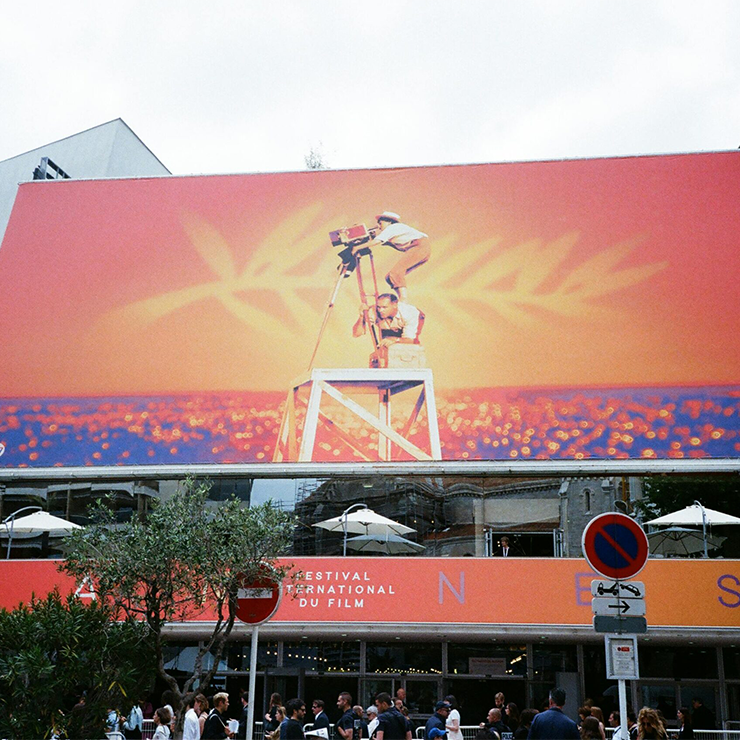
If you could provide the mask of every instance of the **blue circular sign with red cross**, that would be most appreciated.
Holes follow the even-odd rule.
[[[582,541],[582,547],[585,558],[593,570],[605,577],[615,580],[632,578],[642,570],[648,560],[649,546],[647,537],[641,526],[627,515],[619,513],[604,513],[591,520],[584,530]]]

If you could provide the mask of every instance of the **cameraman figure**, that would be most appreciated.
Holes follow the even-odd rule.
[[[385,211],[376,217],[379,231],[369,243],[353,247],[351,254],[355,255],[363,249],[370,249],[385,244],[404,254],[386,276],[386,281],[397,294],[400,300],[405,302],[408,297],[406,275],[429,260],[431,248],[428,242],[428,235],[412,227],[400,222],[400,217],[396,212]]]
[[[379,296],[375,308],[362,304],[360,308],[360,315],[353,327],[353,334],[355,338],[364,335],[367,329],[366,320],[376,324],[380,328],[381,336],[379,346],[386,347],[394,343],[413,344],[420,344],[419,338],[424,322],[424,314],[415,307],[410,304],[399,301],[395,294],[386,293]]]

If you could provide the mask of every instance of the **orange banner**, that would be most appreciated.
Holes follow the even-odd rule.
[[[304,575],[297,586],[286,581],[282,603],[274,620],[280,622],[434,623],[586,625],[592,621],[590,580],[599,577],[580,559],[366,558],[318,558],[295,558],[295,568]],[[740,560],[688,560],[650,560],[638,579],[645,584],[648,625],[656,626],[695,626],[740,628]],[[47,561],[10,561],[0,561],[0,606],[10,608],[30,598],[32,591],[41,596],[57,585],[63,593],[73,589],[71,580],[56,570],[57,564]],[[492,583],[507,583],[506,599],[499,599],[491,591]],[[89,597],[89,589],[85,586],[81,595]],[[208,613],[198,619],[210,619]]]
[[[740,178],[740,153],[728,153],[381,170],[37,183],[21,184],[0,254],[0,466],[92,465],[270,461],[290,382],[307,368],[340,265],[329,232],[358,222],[372,228],[384,210],[397,214],[408,235],[372,248],[381,293],[405,281],[409,303],[425,315],[420,339],[434,375],[443,459],[738,457],[740,408],[739,331],[740,214],[731,184]],[[325,368],[367,367],[371,335],[352,337],[361,302],[354,274],[342,284],[313,365]],[[362,457],[334,435],[319,440],[315,460],[353,461]],[[344,440],[364,437],[359,424],[345,430]],[[365,289],[373,282],[366,263]],[[394,460],[409,458],[394,448]]]

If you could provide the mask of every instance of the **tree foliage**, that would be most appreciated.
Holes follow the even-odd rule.
[[[268,504],[245,509],[239,500],[231,499],[212,508],[207,503],[209,484],[188,480],[171,498],[156,502],[146,519],[117,525],[112,510],[103,501],[94,509],[92,525],[74,532],[66,541],[68,555],[63,568],[79,582],[89,577],[99,597],[111,603],[117,615],[142,621],[147,627],[153,645],[156,671],[182,705],[175,706],[180,726],[184,712],[178,711],[200,685],[209,685],[222,657],[225,643],[234,626],[239,574],[251,579],[267,575],[277,583],[287,574],[288,566],[277,563],[277,558],[286,553],[292,540],[293,516]],[[165,668],[165,627],[169,623],[195,618],[205,614],[214,627],[197,654],[192,672],[182,683]],[[213,656],[209,669],[203,670],[204,658],[209,651]]]
[[[643,489],[644,497],[642,504],[643,517],[648,520],[691,506],[696,500],[706,507],[735,516],[740,517],[740,478],[736,476],[716,475],[718,476],[652,476],[644,479]],[[728,537],[722,547],[722,553],[725,557],[732,558],[740,557],[740,538],[737,527],[727,527],[720,530],[722,535]]]
[[[85,603],[73,595],[63,598],[56,590],[42,599],[34,598],[29,605],[21,605],[12,611],[0,610],[0,737],[37,739],[50,737],[52,733],[69,738],[104,737],[107,709],[116,708],[126,713],[136,701],[139,693],[149,691],[153,680],[153,661],[143,625],[132,621],[115,622],[109,607],[97,601]],[[84,709],[74,707],[83,691],[86,695]]]
[[[740,517],[740,477],[734,476],[653,476],[645,478],[643,486],[645,500],[649,508],[648,512],[657,517],[686,507],[697,501],[707,507]]]

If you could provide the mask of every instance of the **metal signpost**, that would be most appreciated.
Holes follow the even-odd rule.
[[[253,740],[256,684],[258,637],[259,625],[269,620],[276,612],[279,607],[282,596],[282,584],[273,581],[266,577],[249,580],[240,577],[237,598],[236,617],[243,622],[252,625],[252,632],[249,677],[249,690],[247,732],[246,740]]]
[[[584,530],[582,545],[584,555],[591,568],[608,580],[594,579],[591,584],[593,619],[594,628],[598,632],[611,633],[605,635],[607,678],[618,682],[621,735],[623,739],[629,738],[627,723],[626,681],[639,679],[638,651],[636,634],[647,633],[644,583],[637,581],[626,581],[639,573],[647,562],[649,551],[647,536],[641,526],[627,515],[619,513],[608,513],[594,517]]]

